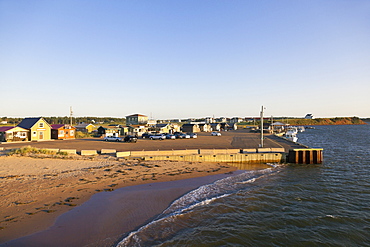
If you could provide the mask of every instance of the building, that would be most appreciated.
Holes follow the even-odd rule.
[[[217,118],[216,117],[215,122],[224,123],[228,121],[229,120],[225,117],[219,117],[221,118]]]
[[[238,128],[237,123],[229,123],[228,130],[237,130]]]
[[[305,119],[313,119],[313,117],[314,119],[313,114],[306,114]]]
[[[177,124],[167,123],[163,123],[165,124],[157,124],[149,129],[152,131],[153,131],[161,133],[170,133],[172,134],[176,132],[180,131],[180,126]]]
[[[147,125],[152,126],[156,125],[158,121],[153,119],[147,121]]]
[[[170,120],[166,120],[164,121],[169,122],[180,123],[181,121],[181,119],[168,119]]]
[[[210,124],[213,131],[220,131],[221,129],[221,125],[218,123],[212,123]]]
[[[31,141],[40,141],[51,140],[51,126],[41,117],[38,118],[26,118],[21,121],[22,122],[18,124],[18,128],[19,127],[26,129],[30,131],[29,134],[28,139]]]
[[[220,124],[220,130],[227,131],[229,129],[230,125],[227,123],[223,123],[225,122],[221,123]]]
[[[115,124],[114,126],[110,126],[106,127],[100,126],[97,130],[98,134],[101,136],[107,137],[109,136],[113,136],[117,137],[120,136],[121,132],[121,127],[117,127]]]
[[[76,128],[70,125],[66,124],[52,124],[51,127],[51,138],[53,139],[62,140],[71,139],[75,139]]]
[[[148,132],[148,127],[143,125],[130,125],[129,127],[128,125],[129,131],[129,132],[131,135],[135,135],[139,137],[143,134],[147,132]]]
[[[211,124],[205,123],[201,123],[203,124],[198,124],[199,127],[201,132],[211,132],[212,130]]]
[[[244,121],[244,118],[236,117],[234,117],[230,119],[230,123],[239,123]]]
[[[24,141],[28,141],[30,131],[26,129],[20,127],[8,126],[4,126],[0,127],[0,142],[5,142]]]
[[[79,124],[75,126],[76,130],[77,131],[90,133],[94,131],[96,127],[92,124],[80,123],[82,124]]]
[[[120,135],[123,136],[129,135],[130,134],[129,130],[130,132],[130,127],[126,126],[120,126]]]
[[[191,133],[200,132],[200,129],[198,124],[186,124],[182,125],[182,131],[184,132]]]
[[[148,117],[144,115],[138,114],[134,114],[132,115],[126,116],[126,125],[146,125],[148,122]]]
[[[206,117],[205,120],[206,123],[215,123],[215,119],[212,117]]]
[[[271,125],[273,132],[280,133],[284,132],[286,127],[289,125],[281,122],[275,122],[271,124]]]

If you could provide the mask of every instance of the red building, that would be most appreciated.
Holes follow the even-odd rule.
[[[70,125],[66,124],[52,124],[51,127],[52,127],[51,132],[51,138],[54,139],[64,140],[67,139],[75,139],[76,128]]]

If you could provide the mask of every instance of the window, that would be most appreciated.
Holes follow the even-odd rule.
[[[64,130],[61,130],[60,133],[62,135],[64,135]]]
[[[33,137],[36,137],[37,136],[37,132],[35,130],[33,133]]]
[[[72,136],[74,135],[74,131],[72,129],[70,132],[71,137]]]
[[[42,128],[44,127],[44,123],[40,122],[42,123],[39,123],[39,127]]]

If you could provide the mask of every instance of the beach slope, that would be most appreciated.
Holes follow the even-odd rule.
[[[80,159],[61,159],[0,156],[0,192],[2,200],[0,202],[0,243],[32,234],[44,230],[53,225],[57,217],[86,202],[95,194],[101,192],[109,193],[122,187],[178,180],[232,172],[237,168],[220,163],[176,162],[166,161],[154,162],[118,159],[111,156],[103,156]],[[106,227],[100,228],[98,239],[109,239],[112,235],[116,237],[124,231],[131,231],[150,218],[161,212],[170,202],[205,181],[187,186],[166,185],[174,187],[167,195],[161,194],[155,198],[156,204],[150,206],[145,204],[148,192],[153,195],[151,189],[146,188],[144,193],[136,190],[126,195],[124,204],[128,207],[143,205],[142,217],[137,217],[137,213],[131,215],[122,215],[123,219],[127,217],[126,228],[112,232]],[[112,217],[103,217],[106,225],[114,224]],[[79,231],[79,238],[83,239],[83,232]],[[117,205],[120,199],[116,197],[117,202],[110,205]],[[117,241],[112,239],[107,242]]]

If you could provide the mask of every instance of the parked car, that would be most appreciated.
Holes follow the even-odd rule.
[[[179,132],[175,132],[174,134],[177,139],[181,139],[182,138],[181,134],[183,133]]]
[[[175,137],[176,138],[178,139],[182,137],[179,135],[183,134],[180,132],[176,132],[174,133]]]
[[[136,143],[137,141],[137,137],[136,136],[128,135],[124,138],[124,142],[129,142]]]
[[[185,139],[186,137],[186,139],[190,138],[190,135],[180,132],[175,132],[175,137],[178,139]]]
[[[188,134],[183,133],[179,135],[183,136],[180,138],[185,139],[190,139],[190,135]]]
[[[197,138],[197,134],[195,133],[189,133],[187,134],[191,137],[189,138]]]
[[[162,140],[166,139],[166,136],[163,134],[154,134],[156,135],[151,135],[149,138],[152,140]]]
[[[172,139],[172,140],[176,139],[176,136],[172,134],[167,134],[166,137],[166,139]]]
[[[221,133],[217,132],[213,132],[212,131],[211,136],[221,136]]]
[[[104,141],[111,141],[122,142],[123,141],[122,138],[114,136],[106,136],[105,138],[104,136]]]
[[[144,135],[143,133],[141,137],[144,139],[147,138],[151,138],[149,137],[153,134],[148,133],[144,133]]]

